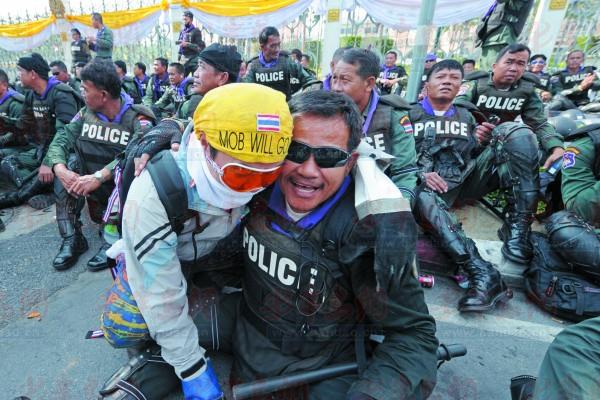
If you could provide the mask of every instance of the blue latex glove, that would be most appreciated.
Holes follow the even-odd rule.
[[[208,361],[206,370],[197,377],[186,381],[182,381],[182,388],[185,400],[217,400],[223,398],[223,392],[218,382],[218,380],[210,362]]]

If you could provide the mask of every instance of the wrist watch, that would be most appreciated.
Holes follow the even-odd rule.
[[[105,181],[102,173],[99,169],[99,171],[97,171],[93,174],[94,178],[96,178],[102,185]]]

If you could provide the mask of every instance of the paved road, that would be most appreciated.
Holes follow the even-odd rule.
[[[91,249],[76,266],[65,272],[55,272],[50,265],[60,242],[53,219],[53,210],[46,212],[34,212],[24,205],[12,218],[10,210],[3,218],[8,220],[7,232],[0,233],[0,352],[2,359],[0,365],[0,398],[9,399],[24,394],[33,400],[54,399],[94,399],[100,384],[127,359],[123,351],[112,350],[102,339],[85,341],[84,336],[87,331],[98,327],[98,318],[106,291],[112,282],[108,272],[90,273],[85,270],[85,263],[99,244],[95,229],[88,221],[84,227]],[[469,354],[444,365],[439,369],[439,382],[431,398],[437,400],[448,399],[493,400],[510,399],[508,386],[510,377],[520,374],[535,374],[545,351],[555,334],[565,326],[542,313],[525,299],[523,293],[517,292],[514,299],[506,305],[489,314],[461,315],[454,310],[461,291],[455,284],[444,278],[438,278],[434,289],[426,289],[426,296],[431,312],[438,322],[438,333],[440,340],[446,343],[462,343],[467,345]],[[220,376],[224,375],[229,362],[221,356],[218,363]],[[33,310],[41,312],[41,320],[27,319],[26,315]],[[171,399],[179,399],[180,395],[174,394]]]

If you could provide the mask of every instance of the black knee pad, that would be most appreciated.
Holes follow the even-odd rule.
[[[562,258],[578,272],[586,275],[595,280],[600,280],[600,239],[596,234],[593,227],[585,222],[583,219],[573,212],[564,210],[551,215],[546,222],[546,227],[552,247]]]
[[[500,125],[494,129],[492,145],[494,149],[495,160],[500,178],[502,187],[514,187],[523,191],[535,191],[539,190],[539,176],[538,172],[539,164],[539,149],[537,139],[532,130],[526,125],[514,122],[507,122]]]

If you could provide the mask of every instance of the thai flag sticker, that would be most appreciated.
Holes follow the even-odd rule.
[[[265,131],[280,132],[280,120],[279,115],[269,114],[257,114],[257,131]]]

